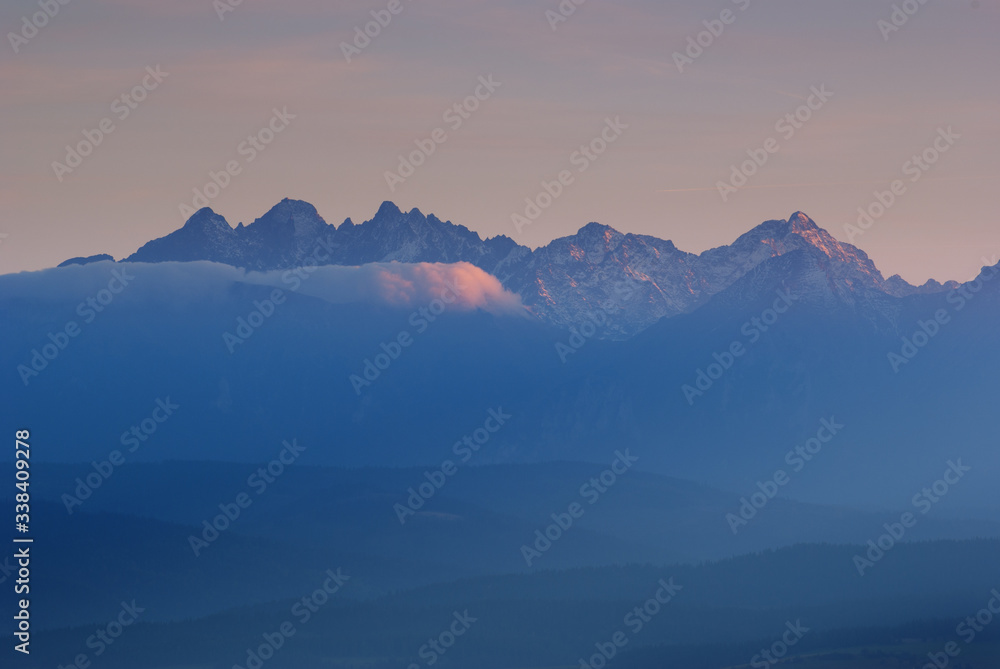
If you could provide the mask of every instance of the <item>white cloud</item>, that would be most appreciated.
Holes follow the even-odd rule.
[[[251,272],[218,263],[206,262],[126,263],[99,262],[95,263],[0,276],[0,298],[32,300],[42,302],[80,301],[107,287],[113,271],[124,272],[136,276],[122,295],[124,301],[160,300],[177,303],[206,300],[225,301],[233,284],[242,283],[279,287],[287,291],[319,298],[331,303],[376,303],[407,309],[424,307],[443,294],[457,296],[447,307],[452,310],[467,311],[480,309],[497,314],[525,314],[519,296],[506,290],[495,277],[468,263],[436,264],[375,263],[359,266],[321,266],[310,272],[299,270],[298,276],[288,271]]]

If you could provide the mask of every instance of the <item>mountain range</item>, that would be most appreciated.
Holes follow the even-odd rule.
[[[947,292],[896,297],[873,288],[853,289],[831,278],[830,264],[815,252],[804,248],[768,258],[689,313],[662,319],[626,340],[589,340],[542,320],[480,308],[448,309],[431,323],[414,311],[429,298],[393,305],[364,292],[367,278],[415,269],[436,273],[463,268],[497,282],[471,265],[374,264],[359,268],[319,267],[300,291],[287,290],[280,305],[266,307],[281,273],[254,276],[210,261],[118,264],[107,261],[0,277],[0,336],[7,343],[0,360],[9,377],[7,407],[28,424],[45,425],[49,445],[40,459],[74,463],[106,458],[123,431],[148,415],[157,398],[169,397],[183,407],[134,458],[261,462],[286,438],[313,445],[308,459],[327,466],[426,466],[446,458],[454,441],[480,427],[490,408],[513,416],[473,460],[477,464],[564,461],[606,462],[617,447],[636,447],[642,469],[746,494],[785,463],[785,453],[811,438],[823,419],[846,424],[845,434],[783,492],[810,503],[892,506],[905,503],[957,457],[977,464],[948,502],[986,508],[997,506],[989,475],[996,467],[995,371],[1000,365],[994,334],[1000,327],[1000,267],[985,268],[979,279]],[[99,294],[116,272],[130,276],[129,286],[89,322],[87,297]],[[768,316],[780,294],[794,307]],[[83,332],[72,339],[62,335],[70,318]],[[392,347],[403,333],[410,339],[405,349]],[[48,420],[52,406],[59,406],[61,421]],[[253,320],[257,305],[272,316]],[[231,346],[225,337],[235,332],[243,341]],[[727,358],[736,343],[743,347],[739,357]]]
[[[598,337],[621,339],[635,334],[660,319],[693,311],[767,259],[802,250],[815,259],[815,267],[833,292],[845,300],[866,299],[882,294],[899,297],[948,291],[959,284],[932,281],[914,287],[897,275],[886,279],[862,249],[838,241],[801,211],[784,220],[764,221],[728,245],[695,254],[682,251],[671,242],[647,235],[625,234],[600,223],[590,223],[571,236],[555,239],[546,246],[532,250],[503,235],[485,239],[469,229],[413,209],[406,213],[390,202],[383,203],[373,218],[359,225],[347,219],[339,227],[327,223],[309,202],[284,199],[252,224],[233,227],[224,218],[207,207],[197,212],[179,230],[141,246],[126,262],[212,261],[256,271],[325,264],[351,266],[380,262],[425,263],[468,262],[498,278],[505,288],[520,296],[525,307],[542,321],[563,327],[595,322]],[[64,265],[111,259],[103,255],[69,260]]]
[[[798,620],[812,630],[797,648],[810,668],[839,669],[920,666],[952,638],[957,621],[983,607],[997,581],[997,391],[1000,265],[991,261],[974,282],[914,285],[882,274],[863,251],[837,241],[802,213],[756,226],[729,245],[693,255],[655,237],[624,234],[596,223],[534,250],[386,203],[370,222],[327,225],[307,203],[285,200],[258,221],[234,228],[211,210],[201,210],[180,229],[117,263],[109,256],[72,259],[59,268],[0,276],[0,366],[6,411],[32,433],[32,521],[60,542],[33,563],[51,582],[33,601],[41,660],[52,667],[73,657],[94,627],[114,618],[123,599],[149,611],[101,661],[107,668],[253,666],[246,654],[334,569],[343,568],[351,581],[266,667],[410,667],[424,645],[456,611],[483,619],[436,667],[580,667],[667,578],[684,588],[608,667],[741,667]],[[962,667],[995,667],[1000,643],[993,631],[962,652]],[[455,280],[459,298],[435,311],[431,297]],[[287,441],[301,446],[301,459],[280,462]],[[0,455],[0,476],[14,478],[15,462]],[[219,530],[206,549],[191,542]],[[0,583],[14,566],[0,562]]]

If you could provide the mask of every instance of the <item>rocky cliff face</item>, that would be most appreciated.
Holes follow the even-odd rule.
[[[670,241],[644,235],[625,234],[605,225],[591,222],[574,235],[555,240],[533,251],[504,236],[485,239],[467,228],[415,210],[403,212],[390,202],[384,202],[372,219],[358,225],[347,219],[339,227],[327,223],[310,203],[285,199],[250,225],[233,227],[221,216],[207,208],[198,211],[180,230],[146,244],[126,260],[132,262],[152,262],[208,260],[256,270],[282,269],[317,262],[317,249],[322,264],[357,265],[374,262],[437,263],[469,262],[499,278],[507,289],[519,294],[527,308],[540,319],[562,327],[596,321],[601,338],[627,338],[663,318],[693,310],[767,260],[801,250],[810,256],[815,273],[811,284],[822,283],[831,295],[846,303],[873,292],[898,296],[942,292],[958,284],[930,282],[918,288],[895,276],[886,280],[868,256],[855,246],[840,242],[800,211],[785,220],[769,220],[755,227],[731,243],[697,255],[680,250]]]

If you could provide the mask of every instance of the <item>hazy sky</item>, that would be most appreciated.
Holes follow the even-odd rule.
[[[991,0],[929,0],[892,33],[884,29],[894,3],[880,0],[586,1],[553,30],[545,12],[558,12],[558,1],[400,0],[400,10],[348,63],[341,46],[391,1],[245,0],[218,18],[222,0],[71,0],[26,42],[10,38],[39,7],[38,0],[5,0],[0,8],[0,107],[3,117],[0,169],[0,273],[51,266],[71,256],[108,252],[119,258],[184,224],[179,208],[231,161],[241,170],[209,204],[232,223],[252,221],[284,197],[308,200],[331,223],[368,220],[385,199],[460,223],[486,236],[505,234],[533,248],[597,220],[623,231],[657,235],[692,253],[727,243],[760,222],[803,210],[842,241],[849,239],[845,228],[898,178],[904,184],[895,202],[855,243],[867,251],[887,276],[898,272],[910,281],[971,278],[1000,247],[997,199],[1000,148],[1000,8]],[[438,127],[447,139],[393,193],[384,175]],[[777,150],[725,203],[715,185],[771,137]],[[510,219],[565,169],[573,180],[540,216],[518,233]],[[52,166],[105,119],[115,128],[60,182]],[[673,57],[728,8],[724,28],[681,73]],[[501,85],[460,124],[444,112],[477,91],[478,78],[491,76]],[[275,108],[296,116],[251,162],[246,138],[268,126]],[[778,121],[808,101],[812,86],[833,93],[792,135]],[[601,135],[607,117],[628,125],[595,161],[572,154]],[[947,149],[927,171],[904,165],[949,127],[960,137],[937,143]],[[133,110],[119,98],[144,82],[151,88]],[[168,74],[158,85],[145,69],[157,66]]]

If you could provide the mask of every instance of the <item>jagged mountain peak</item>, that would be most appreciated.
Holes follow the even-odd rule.
[[[314,234],[328,225],[312,204],[304,201],[285,198],[261,217],[256,219],[248,228],[276,230],[288,225],[295,236],[301,236]]]
[[[814,232],[820,229],[818,225],[807,215],[801,211],[797,211],[790,216],[788,220],[790,231],[799,233],[806,232]]]
[[[269,213],[276,211],[299,212],[312,213],[318,217],[319,215],[314,205],[306,201],[302,200],[293,199],[285,197],[268,212]]]
[[[405,212],[390,201],[384,201],[372,218],[362,223],[362,227],[379,228],[408,229],[412,231],[417,231],[426,227],[429,222],[428,218],[417,207]]]
[[[625,235],[608,225],[595,222],[591,222],[581,228],[575,234],[555,239],[547,245],[536,250],[536,252],[543,252],[547,249],[560,249],[570,246],[604,252],[612,250],[620,245]]]
[[[861,259],[862,255],[864,262],[868,260],[868,256],[852,245],[842,243],[838,241],[824,229],[817,225],[812,219],[802,212],[795,212],[787,221],[788,234],[798,236],[814,247],[822,251],[829,257],[839,256],[839,259],[847,261]]]
[[[232,228],[226,219],[209,207],[204,207],[193,214],[185,223],[181,229],[227,228],[232,230]]]
[[[780,242],[785,242],[791,236],[817,246],[829,245],[831,242],[836,243],[832,236],[801,211],[796,211],[787,220],[777,219],[764,221],[739,237],[732,246],[763,243],[773,245]]]
[[[597,222],[590,222],[580,228],[577,234],[580,235],[591,235],[598,234],[603,235],[608,233],[617,234],[622,234],[610,226]]]
[[[242,251],[239,244],[240,236],[223,217],[210,208],[206,207],[199,210],[189,218],[181,228],[164,237],[148,242],[125,260],[131,262],[191,261],[206,260],[235,265],[242,263]]]
[[[889,294],[898,297],[903,297],[916,294],[929,294],[945,292],[959,287],[961,285],[956,281],[948,281],[941,283],[933,279],[928,279],[923,285],[915,286],[909,283],[898,274],[896,274],[886,279],[883,285],[883,290]]]
[[[777,256],[797,250],[805,250],[819,255],[832,267],[836,266],[838,276],[860,282],[866,286],[882,289],[885,279],[864,251],[850,244],[840,242],[801,211],[797,211],[786,220],[773,220],[764,222],[738,238],[733,245],[712,250],[703,255],[717,255],[730,253],[734,250],[748,254],[760,263],[767,256]]]
[[[412,228],[421,226],[428,223],[440,222],[434,214],[424,214],[419,208],[415,207],[407,211],[401,210],[394,202],[386,200],[382,203],[372,218],[364,222],[364,224],[374,223],[379,224],[405,224]]]
[[[383,201],[376,213],[375,217],[392,216],[399,216],[403,213],[394,202],[387,200]]]
[[[285,198],[252,224],[232,229],[223,217],[208,208],[197,211],[181,229],[142,247],[128,261],[209,260],[257,270],[286,269],[310,262],[319,245],[329,253],[324,262],[337,265],[357,265],[375,262],[468,262],[496,276],[510,290],[521,295],[525,305],[540,318],[560,326],[579,325],[598,309],[607,308],[599,336],[628,337],[660,319],[692,311],[770,259],[792,254],[798,258],[771,265],[779,271],[794,269],[814,287],[824,286],[825,295],[851,305],[856,296],[864,301],[874,291],[895,296],[943,290],[950,285],[930,282],[917,289],[896,276],[886,281],[864,251],[835,239],[802,211],[796,211],[786,220],[768,220],[756,226],[730,244],[697,255],[681,251],[671,242],[653,236],[623,233],[608,225],[592,222],[533,251],[504,235],[483,239],[475,231],[414,208],[404,213],[393,201],[383,201],[372,218],[358,225],[347,219],[338,227],[327,224],[309,202]]]
[[[418,247],[424,253],[436,246],[447,253],[446,248],[450,245],[469,245],[476,246],[484,244],[484,240],[478,234],[465,226],[442,220],[432,213],[426,215],[417,208],[404,212],[390,201],[385,201],[380,207],[373,218],[358,226],[360,236],[380,240],[384,243],[411,247],[402,257],[389,258],[404,261],[406,255],[416,253]],[[390,252],[400,249],[395,248],[386,250]]]

